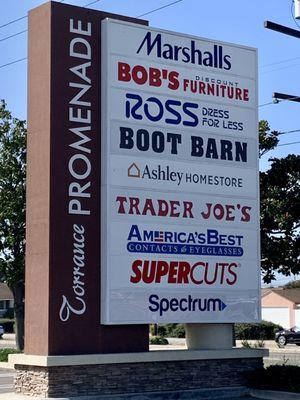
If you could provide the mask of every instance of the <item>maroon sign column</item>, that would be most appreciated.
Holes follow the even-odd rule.
[[[104,326],[100,324],[100,156],[100,110],[101,20],[107,17],[125,20],[146,25],[147,21],[51,2],[30,11],[29,17],[29,109],[27,211],[26,296],[25,347],[26,354],[50,355],[148,351],[148,325]]]

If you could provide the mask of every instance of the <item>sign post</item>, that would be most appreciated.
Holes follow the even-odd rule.
[[[71,398],[143,395],[156,398],[158,391],[165,396],[180,398],[185,391],[192,391],[198,398],[204,389],[231,387],[242,389],[245,384],[244,372],[261,368],[263,351],[256,349],[149,351],[149,323],[182,322],[197,329],[198,324],[211,332],[213,324],[228,328],[232,322],[259,322],[259,239],[258,206],[257,62],[255,49],[151,28],[143,20],[52,2],[31,11],[29,17],[29,114],[27,205],[25,354],[10,355],[16,369],[15,390],[18,394],[48,398]],[[198,346],[197,334],[188,338],[190,349]],[[203,334],[201,342],[210,344]]]

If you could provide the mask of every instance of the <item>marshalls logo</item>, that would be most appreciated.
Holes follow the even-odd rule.
[[[183,47],[181,46],[171,44],[163,41],[162,35],[160,33],[152,36],[152,32],[147,32],[140,45],[137,51],[138,55],[143,48],[148,56],[152,53],[158,58],[163,58],[167,60],[181,61],[187,63],[204,66],[227,70],[231,70],[231,56],[227,54],[224,54],[224,50],[222,45],[214,45],[210,52],[206,49],[199,49],[195,40],[191,40],[188,46]]]

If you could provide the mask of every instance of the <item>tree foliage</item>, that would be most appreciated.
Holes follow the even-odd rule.
[[[279,140],[278,137],[280,133],[277,131],[271,131],[271,130],[267,121],[262,119],[259,123],[259,157],[261,157],[269,151],[274,149],[278,144]]]
[[[26,122],[13,118],[11,114],[6,108],[5,102],[1,100],[0,107],[0,276],[1,280],[7,283],[13,293],[15,302],[15,311],[17,327],[17,342],[19,348],[23,348],[24,304],[24,270],[25,248],[25,189],[26,167]]]
[[[270,158],[271,164],[268,170],[260,173],[261,229],[262,272],[266,283],[271,282],[275,277],[275,272],[288,276],[292,274],[296,274],[300,272],[300,262],[299,258],[300,242],[299,230],[300,224],[300,155],[289,154],[286,158]],[[269,126],[266,121],[261,121],[259,130],[261,147],[261,153],[264,154],[275,146],[278,133],[270,132]]]
[[[291,281],[287,283],[284,285],[282,286],[286,289],[289,289],[300,288],[300,280],[293,280],[295,281]]]

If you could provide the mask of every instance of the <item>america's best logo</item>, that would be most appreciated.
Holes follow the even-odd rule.
[[[243,247],[243,235],[223,234],[214,229],[208,229],[204,232],[193,231],[189,232],[181,230],[176,231],[174,230],[151,230],[141,229],[136,225],[132,225],[129,232],[128,237],[127,250],[132,253],[145,253],[168,254],[202,255],[215,256],[221,256],[240,257],[244,254]]]
[[[132,262],[132,273],[130,277],[130,282],[133,284],[143,283],[150,284],[159,284],[163,283],[172,284],[212,285],[218,284],[226,286],[227,285],[231,286],[235,284],[237,280],[237,269],[241,266],[234,262],[221,262],[213,263],[201,261],[194,263],[195,264],[185,261],[143,260],[139,259]]]

